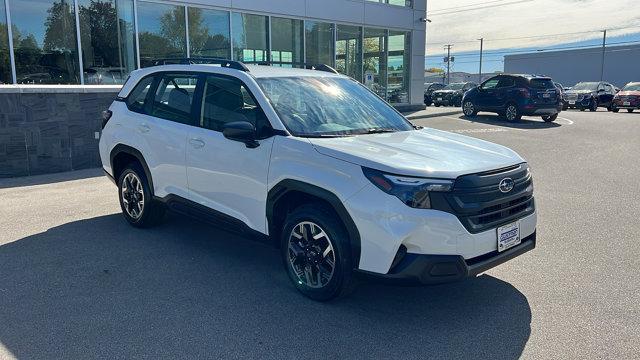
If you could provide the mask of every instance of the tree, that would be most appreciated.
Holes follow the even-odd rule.
[[[81,26],[81,39],[83,50],[83,58],[85,67],[89,67],[93,65],[94,59],[100,59],[103,64],[96,64],[111,67],[118,67],[121,65],[118,53],[118,35],[117,22],[118,20],[116,10],[111,0],[91,0],[90,6],[79,6],[79,14]]]
[[[44,51],[70,51],[76,48],[76,35],[75,21],[71,6],[66,0],[61,0],[58,2],[54,2],[48,10],[48,16],[45,22],[45,35],[43,45]]]
[[[444,73],[445,71],[443,69],[439,68],[431,67],[433,68],[429,68],[425,69],[425,72],[432,73],[436,73],[436,74],[440,73]]]

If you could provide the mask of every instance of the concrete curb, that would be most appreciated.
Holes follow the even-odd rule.
[[[425,119],[438,117],[443,116],[456,115],[464,113],[460,110],[456,110],[454,111],[445,112],[429,114],[413,115],[405,115],[406,118],[410,120]]]

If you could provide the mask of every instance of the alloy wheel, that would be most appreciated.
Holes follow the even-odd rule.
[[[509,105],[506,110],[505,116],[508,121],[513,121],[516,119],[517,115],[517,108],[513,105]]]
[[[321,288],[327,285],[331,280],[335,272],[336,256],[332,242],[327,233],[318,224],[308,221],[304,221],[299,223],[293,227],[288,240],[288,261],[296,277],[299,284],[303,284],[311,288]]]
[[[464,115],[469,116],[473,115],[474,113],[474,104],[470,101],[468,101],[464,103],[463,110]]]
[[[144,192],[141,180],[134,172],[129,173],[123,178],[121,186],[121,195],[124,209],[130,217],[136,220],[140,218],[143,212],[145,203]]]

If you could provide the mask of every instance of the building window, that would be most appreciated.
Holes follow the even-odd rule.
[[[264,16],[238,13],[232,13],[233,58],[233,59],[248,63],[252,63],[269,61],[268,46],[268,17]]]
[[[366,0],[372,2],[382,3],[399,6],[411,7],[413,1],[411,0]]]
[[[141,67],[152,66],[157,59],[165,59],[186,58],[185,8],[182,6],[138,1],[138,25],[140,46],[140,59]]]
[[[13,41],[17,80],[18,84],[80,84],[79,57],[78,59],[74,4],[72,0],[20,0],[9,2],[12,22]]]
[[[364,33],[364,42],[363,49],[364,62],[363,66],[364,70],[364,84],[381,97],[386,100],[387,68],[387,43],[388,39],[386,30],[382,29],[365,28]]]
[[[305,35],[306,63],[311,64],[324,64],[332,66],[335,66],[334,61],[334,25],[330,23],[317,22],[313,21],[305,21]]]
[[[362,81],[362,28],[360,27],[347,25],[337,25],[336,42],[336,70],[359,81]]]
[[[388,50],[388,77],[387,98],[390,103],[409,103],[409,97],[408,89],[410,80],[410,57],[411,53],[410,48],[410,32],[393,31],[389,31]]]
[[[229,12],[189,7],[188,9],[190,53],[194,57],[218,57],[227,59],[231,59],[230,34],[230,17]]]
[[[271,37],[272,45],[271,49],[272,63],[276,66],[284,66],[291,67],[293,62],[299,65],[303,62],[303,22],[299,20],[272,17],[271,22]]]
[[[6,16],[6,12],[5,5],[4,1],[0,1],[0,84],[5,84],[12,83],[12,77],[9,51],[8,30]]]
[[[130,72],[136,68],[133,0],[78,0],[84,77],[85,84],[123,84]]]

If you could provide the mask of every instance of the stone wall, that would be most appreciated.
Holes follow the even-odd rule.
[[[31,88],[27,89],[9,86],[0,89],[0,177],[16,177],[92,168],[101,166],[98,150],[98,135],[101,129],[102,111],[107,109],[117,94],[118,88],[86,88],[72,87]]]

